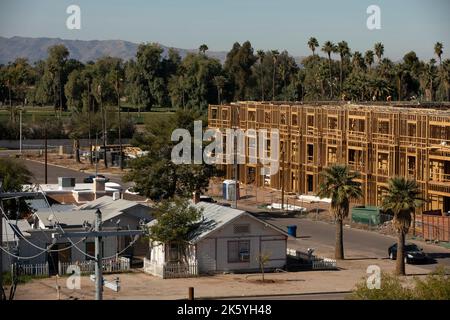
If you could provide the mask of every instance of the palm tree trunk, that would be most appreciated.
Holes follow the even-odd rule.
[[[330,97],[332,100],[333,96],[332,79],[331,62],[331,57],[329,53],[328,57],[329,57],[328,61],[329,59],[329,72],[330,88]]]
[[[78,137],[77,139],[74,139],[75,154],[75,158],[77,163],[81,163],[80,154],[80,145]]]
[[[341,260],[345,259],[344,258],[344,254],[343,237],[343,223],[342,219],[336,219],[336,233],[335,254],[335,258]]]
[[[398,235],[397,251],[396,272],[397,275],[405,275],[405,265],[404,252],[405,238],[405,234],[402,230]]]
[[[342,58],[341,56],[340,65],[340,94],[342,97],[342,83],[343,71]]]

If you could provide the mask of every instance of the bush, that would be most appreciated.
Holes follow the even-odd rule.
[[[428,275],[424,279],[414,278],[413,286],[405,286],[402,279],[397,276],[385,273],[382,273],[381,278],[381,289],[368,289],[366,283],[365,279],[356,285],[356,287],[352,294],[349,298],[356,300],[450,300],[450,278],[444,267],[440,267]]]

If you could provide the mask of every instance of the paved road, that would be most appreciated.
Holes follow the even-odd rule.
[[[335,240],[335,226],[328,223],[301,218],[291,217],[281,217],[274,214],[269,215],[259,215],[262,218],[286,231],[287,225],[297,225],[298,229],[297,233],[298,237],[296,240],[289,240],[288,246],[305,250],[308,248],[316,248],[319,253],[323,252],[327,252],[328,256],[332,256]],[[346,253],[346,258],[353,259],[384,258],[388,258],[387,249],[391,244],[396,243],[396,238],[369,231],[355,229],[345,228],[344,233],[344,237]],[[82,182],[89,174],[56,166],[48,165],[48,183],[57,183],[58,176],[66,176],[75,177],[78,182]],[[437,263],[441,265],[450,266],[450,250],[434,245],[425,244],[421,242],[417,242],[431,257],[436,259]],[[37,182],[44,183],[44,168],[43,164],[33,161],[20,159],[35,176]],[[114,182],[121,184],[126,188],[130,184],[124,184],[119,177],[110,175],[109,178]],[[430,264],[423,266],[431,270],[435,268],[437,264]],[[0,156],[6,154],[0,151]]]
[[[320,252],[325,252],[332,253],[334,249],[335,239],[335,225],[319,221],[314,221],[304,218],[299,218],[276,217],[264,215],[260,217],[277,226],[286,231],[288,225],[297,225],[297,240],[288,240],[288,246],[297,247],[305,250],[308,248],[315,248]],[[344,247],[346,251],[346,258],[353,259],[388,258],[387,248],[391,245],[396,242],[396,238],[374,232],[344,227]],[[419,241],[413,241],[423,248],[428,255],[435,259],[438,264],[450,266],[450,250],[436,245],[427,244]],[[434,269],[437,263],[431,263],[423,266],[428,269]]]
[[[58,183],[58,177],[72,177],[76,179],[76,183],[83,183],[83,179],[91,175],[93,173],[87,173],[48,164],[47,171],[48,183]],[[39,183],[44,183],[45,179],[45,173],[44,164],[42,163],[30,160],[21,159],[17,161],[23,162],[26,166],[34,175],[35,180]],[[115,175],[102,174],[109,178],[111,182],[115,182],[128,187],[128,184],[124,184],[121,178]]]

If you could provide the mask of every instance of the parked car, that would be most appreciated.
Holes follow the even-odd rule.
[[[212,198],[212,197],[204,195],[201,195],[200,197],[200,201],[203,202],[212,203],[216,203],[217,201]]]
[[[410,243],[406,244],[405,243],[404,251],[404,255],[406,263],[410,264],[417,263],[424,263],[428,261],[428,257],[423,251],[423,249],[414,244]],[[392,260],[396,260],[397,256],[397,243],[391,245],[388,250],[389,258]]]
[[[130,187],[126,189],[125,192],[125,193],[133,195],[140,195],[139,192],[134,191],[133,187]]]
[[[97,177],[97,178],[101,178],[105,179],[105,182],[109,182],[110,179],[104,176],[105,175],[100,175],[94,176],[96,175],[91,175],[88,177],[84,178],[83,182],[86,183],[93,183],[93,179]]]

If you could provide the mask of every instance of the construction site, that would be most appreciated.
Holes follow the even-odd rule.
[[[357,104],[346,102],[300,103],[272,102],[238,102],[224,105],[210,105],[208,112],[208,127],[225,132],[226,128],[255,129],[278,130],[280,141],[280,163],[278,172],[273,175],[259,175],[261,165],[259,161],[255,164],[249,161],[237,165],[237,170],[232,164],[220,165],[225,170],[227,179],[234,179],[237,171],[237,178],[241,184],[282,190],[287,193],[299,195],[316,195],[321,179],[321,172],[324,168],[334,164],[347,164],[351,170],[357,171],[361,174],[360,181],[364,194],[359,204],[380,207],[383,190],[391,176],[404,176],[417,181],[427,202],[418,213],[427,212],[445,216],[450,210],[450,105],[436,104],[423,105],[414,102],[398,103],[372,103]],[[250,149],[256,147],[246,140],[245,156],[248,160]]]

